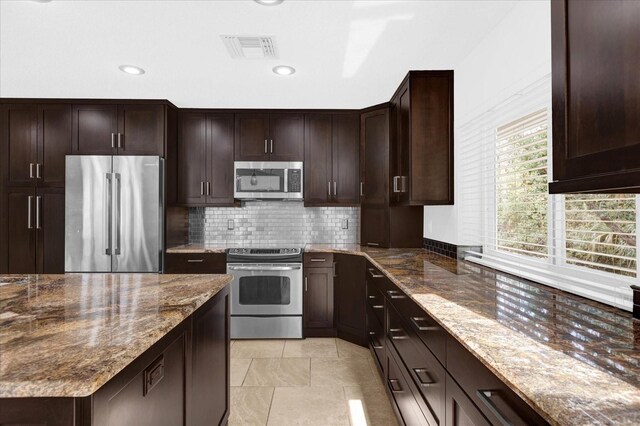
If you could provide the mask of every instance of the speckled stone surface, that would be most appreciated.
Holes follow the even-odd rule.
[[[21,397],[81,397],[91,395],[103,385],[228,284],[232,280],[230,275],[94,274],[67,274],[63,275],[12,275],[0,276],[0,398]]]
[[[352,253],[366,257],[499,377],[552,424],[573,425],[598,424],[640,424],[640,321],[633,319],[630,313],[471,263],[452,259],[419,249],[385,249],[347,245],[314,245],[306,246],[305,251]]]
[[[174,253],[225,253],[226,247],[213,246],[202,244],[187,244],[168,248],[165,252],[169,254]]]

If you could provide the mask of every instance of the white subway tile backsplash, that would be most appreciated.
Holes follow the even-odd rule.
[[[304,207],[303,202],[261,201],[245,202],[242,207],[194,208],[189,209],[189,237],[191,243],[219,244],[224,246],[239,245],[247,245],[296,246],[311,243],[359,243],[360,207]],[[349,228],[342,229],[346,219]],[[231,222],[234,228],[230,229]]]

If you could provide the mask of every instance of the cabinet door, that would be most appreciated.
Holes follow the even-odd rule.
[[[333,303],[334,299],[333,272],[333,268],[306,268],[305,273],[304,316],[304,328],[333,328]]]
[[[361,209],[361,244],[363,245],[387,247],[389,246],[389,208],[385,206],[367,206],[363,205]]]
[[[72,154],[95,155],[114,155],[117,153],[116,142],[116,135],[118,131],[118,113],[116,105],[73,105],[72,140]]]
[[[178,178],[177,182],[178,190],[178,202],[184,204],[203,204],[205,200],[204,192],[207,179],[206,169],[207,163],[207,114],[202,112],[180,112],[179,120],[178,147]]]
[[[410,98],[409,83],[407,81],[398,94],[395,106],[395,123],[394,160],[391,166],[392,170],[391,175],[391,190],[392,194],[391,201],[398,204],[407,204],[409,200],[409,191],[410,167],[409,169],[411,136],[410,129]]]
[[[235,161],[269,161],[269,115],[265,113],[247,113],[245,114],[236,114],[235,119]]]
[[[39,186],[54,187],[64,187],[65,177],[65,155],[71,154],[72,140],[72,112],[71,105],[59,104],[46,104],[38,106],[38,162],[40,165],[36,171]]]
[[[640,165],[640,80],[637,75],[640,64],[640,2],[618,0],[600,0],[585,2],[577,0],[559,0],[551,2],[552,42],[553,167],[554,180],[562,182],[550,186],[552,192],[593,191],[621,188],[639,187]]]
[[[332,164],[331,160],[332,142],[332,116],[329,114],[307,114],[305,120],[305,141],[304,200],[305,206],[316,206],[329,204],[331,200],[332,182]]]
[[[163,147],[164,141],[164,105],[118,105],[118,128],[117,147],[119,155],[155,155],[162,156],[164,151]]]
[[[270,114],[269,127],[270,131],[269,150],[271,161],[304,161],[304,120],[302,114],[284,114]]]
[[[386,361],[387,363],[385,371],[386,375],[385,379],[387,390],[392,398],[393,407],[398,417],[402,419],[403,424],[413,426],[428,426],[429,424],[423,415],[412,393],[407,379],[402,372],[402,361],[398,359],[397,353],[392,349],[388,347]]]
[[[36,196],[36,209],[34,213],[36,226],[37,238],[37,272],[47,274],[64,273],[64,257],[65,253],[64,249],[65,239],[65,217],[64,188],[47,188],[43,189],[38,189]]]
[[[356,205],[360,203],[359,190],[359,178],[360,174],[359,165],[359,118],[357,114],[335,114],[333,118],[333,174],[333,198],[335,203],[342,205]]]
[[[337,336],[363,346],[367,346],[366,323],[366,304],[365,275],[366,261],[364,257],[344,254],[334,254],[336,274],[334,284]]]
[[[233,114],[214,114],[209,116],[208,123],[209,127],[208,132],[209,134],[207,146],[208,152],[207,157],[209,160],[207,176],[206,199],[207,204],[218,205],[232,205],[234,201],[234,187],[235,183],[234,170]]]
[[[388,201],[388,194],[389,146],[389,108],[384,108],[362,114],[361,119],[361,180],[363,183],[363,196],[361,200],[363,205],[386,205]]]
[[[7,214],[8,224],[8,273],[12,274],[15,273],[19,274],[36,273],[36,228],[35,217],[36,201],[34,188],[10,188],[8,192],[8,210]]]
[[[7,122],[2,126],[0,138],[1,150],[6,161],[3,165],[7,171],[6,179],[8,184],[21,185],[35,185],[35,163],[37,163],[37,109],[36,105],[27,104],[4,105],[2,109],[3,121]]]
[[[447,373],[446,378],[446,408],[447,412],[445,417],[447,426],[489,426],[490,424],[487,420],[473,403],[460,388],[451,377]]]

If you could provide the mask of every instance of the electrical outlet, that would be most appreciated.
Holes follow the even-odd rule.
[[[229,219],[228,221],[228,225],[227,229],[229,230],[233,230],[234,228],[234,221],[233,219]]]
[[[348,219],[343,219],[342,222],[342,229],[348,229]]]

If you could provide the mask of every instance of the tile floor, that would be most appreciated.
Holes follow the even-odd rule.
[[[231,408],[229,425],[275,425],[279,426],[296,425],[394,426],[398,425],[373,360],[368,350],[340,339],[328,338],[310,338],[302,340],[245,340],[231,341]]]

